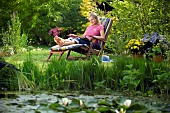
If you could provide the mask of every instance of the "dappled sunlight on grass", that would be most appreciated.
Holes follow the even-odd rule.
[[[17,54],[11,56],[5,57],[4,57],[7,62],[15,63],[19,64],[17,63],[22,63],[24,61],[28,58],[32,58],[30,59],[34,62],[38,62],[40,63],[46,61],[46,60],[48,56],[49,49],[48,48],[44,48],[36,47],[38,48],[33,48],[30,50],[24,51],[26,52],[21,52]]]

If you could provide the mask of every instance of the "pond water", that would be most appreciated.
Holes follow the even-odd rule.
[[[104,99],[108,101],[108,103],[102,104],[102,108],[104,104],[105,105],[104,107],[105,109],[108,105],[110,110],[114,113],[115,109],[113,107],[113,100],[116,100],[116,102],[120,103],[127,99],[133,100],[132,101],[132,103],[138,103],[145,106],[153,112],[158,113],[169,113],[170,111],[170,103],[168,100],[164,101],[159,99],[160,98],[154,98],[138,96],[134,97],[126,96],[119,93],[115,93],[111,95],[100,95],[94,94],[96,95],[91,94],[87,94],[78,92],[72,92],[68,93],[64,92],[39,92],[35,94],[33,94],[29,92],[1,92],[0,95],[0,113],[57,113],[64,113],[68,111],[70,112],[70,109],[75,109],[71,111],[73,112],[71,113],[85,113],[88,111],[86,110],[80,110],[80,106],[78,107],[77,108],[76,101],[74,101],[74,105],[71,106],[71,100],[73,104],[73,99],[78,100],[82,100],[82,102],[87,106],[85,107],[89,109],[92,111],[97,111],[93,113],[100,113],[100,110],[95,108],[99,108],[99,105],[101,105],[100,101]],[[63,99],[67,99],[68,102],[67,105],[63,105]],[[112,102],[112,108],[109,104],[109,101]],[[58,103],[57,105],[55,104],[54,106],[54,103]],[[77,109],[78,108],[78,112],[75,108]],[[68,110],[67,108],[68,105]]]

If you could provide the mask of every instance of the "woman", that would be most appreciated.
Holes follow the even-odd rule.
[[[66,41],[58,42],[59,43],[55,42],[60,46],[66,45],[77,44],[85,44],[90,45],[90,41],[92,41],[94,39],[105,40],[104,35],[104,28],[99,22],[98,18],[96,14],[92,13],[89,17],[90,24],[86,29],[86,31],[84,33],[82,37],[78,36],[74,34],[70,34],[67,36],[72,37],[70,41],[69,39],[71,38],[64,40]],[[96,45],[98,44],[98,41],[95,41]],[[56,36],[55,38],[57,38]]]

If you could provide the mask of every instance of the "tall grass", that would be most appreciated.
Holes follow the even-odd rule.
[[[17,72],[17,76],[18,84],[17,82],[19,91],[24,90],[29,90],[27,89],[33,90],[35,87],[35,85],[29,80],[28,79],[22,72]],[[12,83],[12,85],[13,85],[13,84]]]
[[[139,91],[146,92],[151,91],[157,93],[169,93],[170,77],[169,64],[165,61],[160,63],[156,63],[142,58],[141,59],[124,56],[115,57],[113,62],[109,63],[105,63],[101,62],[99,57],[93,57],[89,60],[82,61],[84,60],[68,61],[62,58],[60,61],[56,60],[55,55],[52,60],[53,61],[47,62],[43,62],[40,67],[39,63],[32,60],[32,56],[31,55],[20,65],[20,69],[23,75],[18,77],[14,82],[12,78],[10,78],[11,83],[17,83],[20,89],[22,89],[22,83],[24,88],[30,88],[36,90],[94,90],[96,89],[105,90],[108,88],[115,90],[126,91],[124,90],[133,91]]]

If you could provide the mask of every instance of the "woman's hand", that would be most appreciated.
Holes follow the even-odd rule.
[[[89,42],[90,41],[93,43],[95,43],[97,39],[92,36],[89,38]]]
[[[93,39],[93,37],[91,35],[89,38],[89,41],[92,41]]]
[[[75,37],[77,37],[79,36],[74,34],[70,34],[66,36],[77,38]]]

